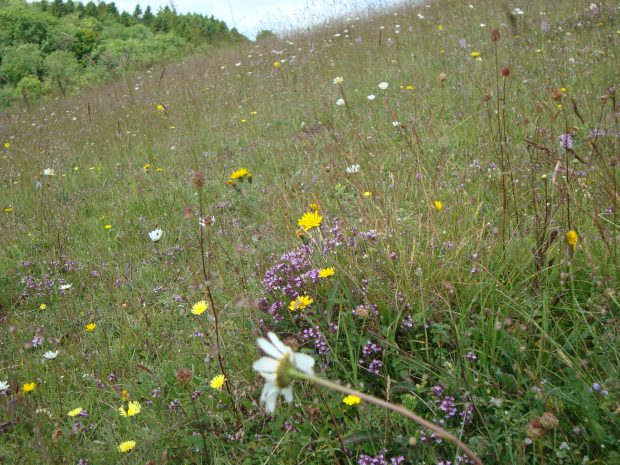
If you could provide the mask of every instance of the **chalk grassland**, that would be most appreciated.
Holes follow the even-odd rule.
[[[460,463],[463,454],[415,424],[365,402],[358,403],[300,381],[294,384],[294,404],[280,402],[271,418],[258,403],[263,381],[252,369],[258,336],[273,330],[292,347],[315,357],[317,374],[402,405],[453,432],[487,464],[619,464],[618,327],[618,54],[620,13],[614,2],[534,1],[508,6],[488,1],[454,2],[438,1],[369,17],[342,19],[303,35],[236,47],[132,75],[110,85],[81,91],[77,96],[2,113],[0,303],[2,323],[0,379],[0,457],[7,464],[268,463],[289,464]]]

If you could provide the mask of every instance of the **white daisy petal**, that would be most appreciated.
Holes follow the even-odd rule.
[[[278,350],[283,354],[292,352],[291,348],[287,346],[283,343],[280,340],[277,336],[277,335],[272,332],[268,332],[268,336],[270,340],[274,346]]]
[[[285,400],[290,403],[291,402],[293,401],[293,394],[292,385],[289,385],[288,387],[280,391]]]
[[[261,374],[266,373],[274,373],[277,369],[278,365],[278,361],[270,357],[263,357],[253,363],[253,369],[261,373]]]
[[[294,363],[296,367],[301,371],[308,374],[314,374],[313,367],[315,363],[314,358],[306,354],[300,353],[294,353]]]
[[[268,355],[276,359],[277,359],[281,358],[282,354],[275,346],[266,339],[260,337],[257,341],[258,346]]]

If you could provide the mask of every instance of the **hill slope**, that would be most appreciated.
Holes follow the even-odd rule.
[[[464,463],[463,454],[409,420],[364,401],[360,403],[302,380],[294,382],[295,403],[278,405],[271,420],[259,404],[263,381],[251,368],[260,355],[254,339],[273,330],[292,347],[315,358],[318,375],[401,405],[456,434],[486,463],[619,463],[618,306],[618,158],[620,151],[617,96],[618,8],[573,1],[531,2],[508,8],[487,0],[461,4],[440,0],[367,18],[350,18],[288,40],[239,45],[84,90],[72,97],[3,113],[1,130],[0,317],[8,330],[1,340],[0,454],[7,463],[291,463]]]

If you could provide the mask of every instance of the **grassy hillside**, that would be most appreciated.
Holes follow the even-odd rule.
[[[272,330],[293,349],[314,357],[316,375],[402,406],[457,435],[486,464],[616,464],[620,462],[619,328],[619,108],[617,92],[620,12],[614,2],[530,1],[515,5],[483,0],[466,3],[438,0],[429,5],[409,6],[379,15],[338,20],[307,35],[241,45],[130,76],[107,86],[85,89],[73,97],[2,113],[0,131],[0,316],[4,330],[0,343],[0,461],[11,464],[444,464],[469,463],[462,452],[405,417],[363,400],[359,402],[305,380],[294,381],[294,403],[279,402],[272,417],[259,403],[264,381],[251,367],[261,355],[255,339]]]

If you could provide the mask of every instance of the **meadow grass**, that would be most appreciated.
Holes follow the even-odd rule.
[[[531,1],[514,6],[483,0],[466,3],[439,0],[370,16],[338,19],[306,34],[238,46],[128,76],[115,83],[82,91],[73,97],[6,111],[1,115],[0,317],[2,321],[0,380],[8,384],[0,396],[0,462],[11,464],[304,464],[468,463],[459,451],[407,420],[367,402],[345,404],[341,395],[301,381],[294,384],[295,402],[279,404],[271,417],[258,403],[263,382],[251,365],[260,355],[254,340],[271,330],[296,350],[313,355],[319,375],[403,406],[454,433],[487,464],[620,464],[618,182],[620,135],[617,95],[620,10],[613,2]],[[319,226],[297,224],[304,213],[315,213]],[[298,295],[313,299],[305,308],[288,309]],[[153,242],[148,233],[159,228],[163,237]],[[334,267],[334,275],[321,277],[318,271]]]

